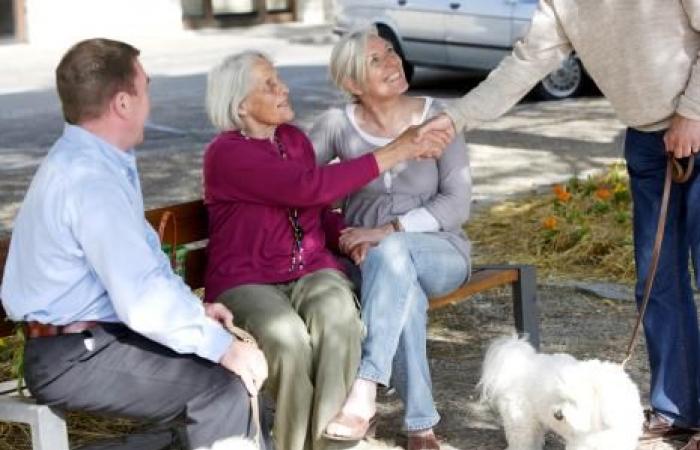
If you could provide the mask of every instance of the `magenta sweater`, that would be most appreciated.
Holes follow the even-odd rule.
[[[220,133],[207,147],[204,157],[204,195],[209,217],[208,262],[205,283],[205,299],[211,302],[226,290],[242,284],[262,284],[286,282],[297,279],[303,275],[324,268],[334,268],[340,270],[340,266],[326,246],[326,239],[321,220],[322,214],[331,203],[360,188],[378,176],[379,172],[375,157],[371,154],[336,164],[317,166],[312,145],[304,133],[292,125],[285,124],[277,128],[276,135],[288,155],[288,159],[282,159],[276,145],[270,141],[245,137],[236,131]],[[290,271],[294,238],[288,215],[289,208],[298,208],[299,221],[304,231],[303,248],[304,268]]]

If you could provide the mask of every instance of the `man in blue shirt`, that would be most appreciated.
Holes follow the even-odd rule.
[[[57,86],[67,125],[36,173],[15,222],[0,296],[10,319],[23,322],[28,336],[25,348],[25,380],[38,402],[68,410],[79,410],[166,421],[183,417],[188,448],[201,448],[235,435],[252,436],[256,431],[250,416],[250,401],[268,374],[263,354],[255,345],[236,340],[221,325],[231,324],[232,316],[219,304],[204,305],[174,273],[160,247],[158,236],[144,218],[143,201],[133,148],[143,141],[144,125],[149,112],[148,78],[138,60],[139,51],[126,43],[93,38],[76,44],[64,55],[56,71]]]

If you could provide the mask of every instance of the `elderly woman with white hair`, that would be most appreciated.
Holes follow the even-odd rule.
[[[334,234],[325,232],[323,220],[329,205],[361,187],[402,162],[419,157],[446,143],[447,136],[432,135],[429,142],[417,143],[414,129],[376,150],[336,165],[318,167],[311,143],[303,132],[289,123],[294,117],[288,89],[267,57],[258,52],[249,51],[226,58],[209,73],[207,92],[207,110],[212,123],[220,132],[207,147],[204,157],[204,195],[209,217],[208,261],[205,282],[205,300],[221,302],[233,312],[236,323],[250,331],[257,339],[270,366],[266,388],[277,404],[273,432],[277,447],[283,450],[324,449],[336,444],[322,438],[323,429],[340,407],[347,394],[359,361],[362,328],[352,287],[325,242]]]
[[[457,135],[439,159],[423,159],[400,164],[348,197],[344,204],[345,219],[352,226],[342,231],[340,246],[360,267],[362,276],[361,295],[361,315],[368,332],[362,344],[362,358],[351,392],[339,412],[326,428],[326,436],[337,439],[362,439],[374,414],[377,385],[388,385],[391,378],[405,405],[404,425],[408,433],[408,450],[439,449],[439,443],[432,430],[439,420],[431,392],[431,382],[426,351],[426,330],[428,297],[447,293],[466,281],[470,272],[470,245],[462,230],[462,224],[468,219],[471,190],[471,180],[466,146],[462,135]],[[344,107],[329,110],[316,123],[310,133],[319,163],[326,163],[337,157],[342,161],[351,161],[392,140],[410,126],[421,123],[441,111],[441,106],[430,97],[411,97],[404,94],[408,88],[400,58],[390,43],[379,36],[375,28],[350,32],[338,42],[332,52],[330,68],[333,81],[353,100]]]

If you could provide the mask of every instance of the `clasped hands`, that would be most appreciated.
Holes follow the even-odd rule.
[[[408,149],[413,153],[413,159],[420,159],[439,158],[442,154],[447,146],[454,140],[456,132],[452,120],[445,114],[440,114],[420,125],[410,127],[396,138],[395,142]]]

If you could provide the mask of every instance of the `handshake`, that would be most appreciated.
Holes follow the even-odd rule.
[[[403,161],[435,158],[439,158],[455,137],[456,131],[453,123],[449,116],[443,113],[420,125],[410,127],[390,143],[375,152],[378,165],[381,173],[390,169],[395,165]]]

